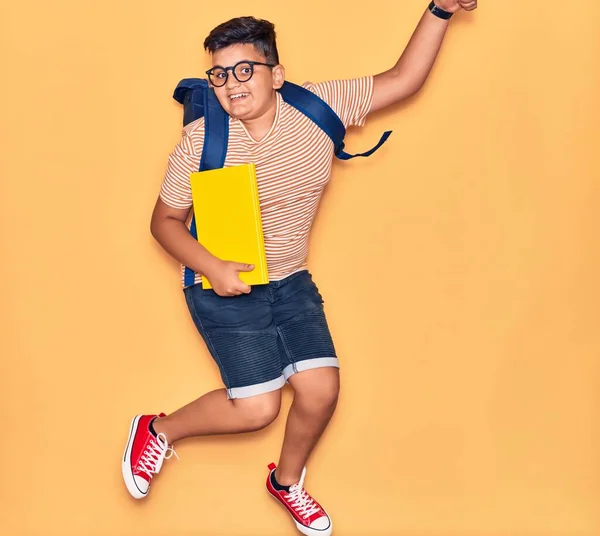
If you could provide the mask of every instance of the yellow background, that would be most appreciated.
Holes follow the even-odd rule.
[[[473,16],[456,16],[428,85],[411,101],[369,119],[367,126],[348,135],[348,151],[367,150],[388,127],[395,133],[372,158],[337,164],[311,238],[310,265],[322,292],[342,363],[343,388],[339,410],[309,466],[307,486],[332,514],[336,535],[461,536],[597,536],[600,532],[600,330],[599,180],[600,8],[596,0],[529,2],[485,0]],[[179,288],[179,268],[150,238],[149,221],[169,152],[180,137],[182,109],[170,96],[181,77],[200,76],[209,64],[201,43],[211,28],[230,17],[251,14],[275,21],[289,80],[298,81],[374,74],[394,65],[428,1],[347,2],[201,1],[3,1],[0,16],[1,113],[0,208],[2,272],[0,533],[8,535],[295,535],[294,525],[263,489],[267,463],[277,458],[287,412],[268,430],[247,436],[187,440],[176,446],[181,460],[168,460],[146,501],[130,499],[121,480],[120,462],[132,414],[172,410],[222,383],[190,319]]]

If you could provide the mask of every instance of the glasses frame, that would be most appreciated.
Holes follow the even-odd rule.
[[[276,67],[276,64],[265,63],[256,61],[243,60],[236,63],[235,65],[227,67],[223,67],[218,65],[213,67],[205,72],[209,80],[214,87],[223,87],[227,83],[229,76],[229,71],[231,71],[233,75],[238,82],[243,83],[247,82],[253,77],[254,73],[254,66],[259,65],[266,66],[272,68]],[[252,71],[249,77],[245,80],[240,80],[236,74],[235,69],[241,64],[247,64],[251,66]],[[222,84],[215,84],[213,78],[213,73],[215,69],[220,69],[224,71],[226,76]]]

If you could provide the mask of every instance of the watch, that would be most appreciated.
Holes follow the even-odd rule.
[[[429,11],[434,15],[442,19],[447,20],[451,18],[453,14],[453,13],[448,12],[438,7],[433,0],[432,0],[430,4],[429,5]]]

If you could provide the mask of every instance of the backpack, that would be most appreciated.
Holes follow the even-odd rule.
[[[205,122],[204,143],[199,167],[199,171],[221,168],[224,164],[227,152],[229,131],[229,117],[220,104],[213,90],[206,79],[188,78],[180,81],[174,91],[173,98],[183,106],[183,126],[204,116]],[[310,119],[329,136],[333,143],[335,156],[342,161],[357,157],[368,157],[381,147],[391,135],[391,131],[385,131],[376,146],[366,152],[352,155],[345,152],[344,140],[346,129],[338,116],[327,103],[314,93],[298,85],[286,81],[278,91],[285,102],[294,107]],[[194,272],[186,266],[184,277],[184,286],[191,286],[194,282]],[[193,237],[197,239],[195,216],[191,218],[190,231]]]

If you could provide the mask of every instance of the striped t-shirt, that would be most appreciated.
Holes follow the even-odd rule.
[[[303,114],[283,101],[281,95],[277,92],[277,109],[273,126],[259,143],[251,137],[240,120],[230,118],[229,141],[225,167],[249,163],[255,163],[269,276],[270,280],[278,280],[307,267],[309,233],[324,189],[330,178],[334,148],[331,139],[314,123]],[[160,191],[161,200],[172,208],[185,209],[192,207],[190,174],[198,170],[204,140],[204,119],[200,118],[184,127],[181,138],[169,156],[166,172]],[[304,83],[303,87],[317,94],[336,112],[345,126],[362,126],[371,107],[373,88],[373,78],[369,76],[355,79],[329,81],[317,84]],[[200,274],[195,275],[195,283],[200,283]]]

